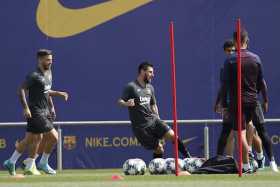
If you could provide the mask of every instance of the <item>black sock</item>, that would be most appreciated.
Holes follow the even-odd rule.
[[[153,158],[163,158],[163,154],[161,153],[153,153]]]
[[[190,158],[192,156],[190,154],[185,147],[182,141],[178,138],[177,140],[178,142],[178,149],[181,154],[186,158]]]

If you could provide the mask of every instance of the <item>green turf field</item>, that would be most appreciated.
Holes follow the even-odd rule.
[[[180,186],[197,187],[206,187],[210,186],[219,187],[224,187],[228,186],[241,187],[280,187],[280,173],[274,173],[267,169],[264,171],[260,171],[255,174],[249,175],[244,175],[241,179],[236,175],[203,175],[181,176],[177,177],[172,175],[166,175],[154,176],[147,174],[143,176],[123,176],[122,171],[117,169],[111,170],[65,170],[54,176],[45,175],[39,176],[27,176],[23,178],[16,179],[11,177],[4,171],[0,171],[0,187],[30,187],[34,186],[47,187],[85,187],[100,186],[113,187],[117,186],[126,187],[134,187],[132,186],[141,187],[176,187]],[[112,175],[122,175],[124,180],[112,181]]]

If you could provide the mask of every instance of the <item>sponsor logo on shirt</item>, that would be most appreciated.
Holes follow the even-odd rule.
[[[140,99],[140,103],[138,104],[143,105],[150,104],[150,102],[151,98],[149,97],[144,97],[140,96],[139,99]]]

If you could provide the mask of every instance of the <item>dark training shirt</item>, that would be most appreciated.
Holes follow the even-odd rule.
[[[144,128],[151,125],[157,118],[157,116],[153,113],[151,109],[151,105],[155,105],[156,104],[156,100],[153,86],[150,84],[146,84],[146,87],[142,87],[138,82],[137,80],[127,84],[127,85],[124,89],[121,99],[125,100],[123,101],[127,101],[130,99],[134,99],[135,103],[135,107],[128,107],[129,113],[129,117],[131,121],[133,126],[136,127]]]
[[[263,73],[261,61],[259,57],[255,54],[247,50],[241,50],[241,55],[242,77],[241,83],[242,85],[242,104],[246,106],[256,106],[257,102],[257,96],[259,87],[257,86],[263,84]],[[222,79],[223,79],[222,92],[222,102],[224,107],[227,107],[228,103],[226,97],[227,90],[229,93],[229,100],[230,106],[235,106],[237,102],[237,55],[238,54],[234,53],[226,59],[223,70],[224,68]]]
[[[28,104],[32,113],[40,113],[44,111],[44,110],[48,110],[49,105],[48,104],[48,99],[49,95],[48,91],[51,89],[52,83],[52,76],[51,71],[46,72],[45,76],[40,69],[37,69],[36,71],[29,73],[26,77],[25,83],[26,87],[29,91]]]

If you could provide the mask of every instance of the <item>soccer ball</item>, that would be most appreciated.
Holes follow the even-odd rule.
[[[186,158],[183,160],[185,165],[184,164],[184,169],[190,172],[191,173],[195,171],[202,166],[205,161],[203,160],[205,159],[199,158]]]
[[[165,160],[161,158],[156,158],[152,160],[151,160],[148,166],[150,174],[163,174],[165,170]]]
[[[166,174],[174,174],[175,172],[175,159],[173,158],[168,158],[166,159],[165,160],[165,164],[164,169]],[[184,164],[183,160],[179,159],[178,160],[178,167],[179,171],[183,170],[184,166]]]
[[[146,165],[144,161],[138,158],[134,159],[129,159],[124,162],[123,167],[123,171],[125,175],[144,175],[146,170]]]

